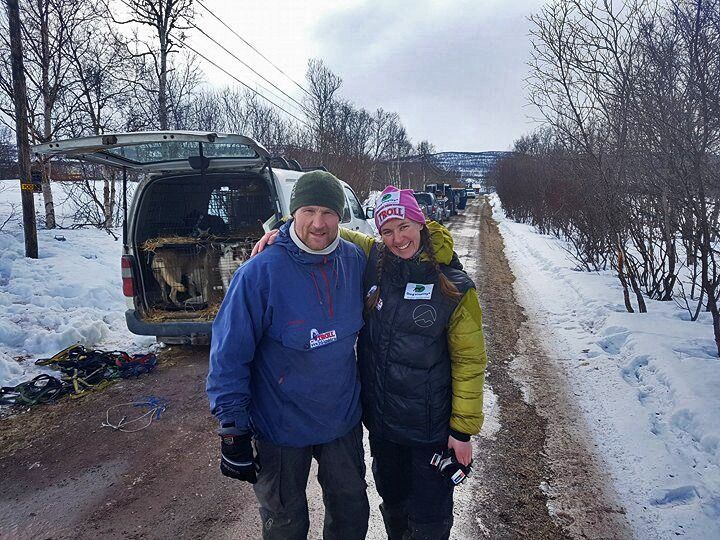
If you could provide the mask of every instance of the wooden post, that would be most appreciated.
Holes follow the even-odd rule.
[[[23,216],[23,226],[26,257],[38,259],[38,246],[34,202],[34,185],[31,178],[30,163],[30,147],[28,137],[27,97],[26,85],[22,53],[21,29],[18,0],[6,0],[9,25],[10,41],[12,63],[13,97],[15,111],[17,144]]]

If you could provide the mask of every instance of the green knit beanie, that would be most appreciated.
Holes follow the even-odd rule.
[[[297,181],[294,187],[291,195],[289,208],[291,215],[299,208],[305,206],[320,206],[328,208],[334,211],[342,218],[345,202],[345,198],[342,187],[339,180],[329,172],[317,170],[303,174]]]

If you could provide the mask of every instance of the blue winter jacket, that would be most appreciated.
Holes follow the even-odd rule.
[[[270,440],[274,445],[300,447],[325,443],[344,435],[359,422],[361,414],[359,399],[360,390],[355,349],[356,337],[363,324],[362,285],[365,256],[361,249],[343,239],[333,252],[325,256],[310,254],[299,249],[289,236],[290,221],[282,227],[273,245],[241,266],[235,274],[213,325],[209,372],[206,387],[212,411],[222,423],[234,422],[240,432],[253,431],[256,436]]]

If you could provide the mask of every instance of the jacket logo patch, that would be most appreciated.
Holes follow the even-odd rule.
[[[421,304],[415,308],[412,315],[414,323],[418,326],[424,328],[432,326],[437,319],[437,313],[434,307],[428,304]]]
[[[337,341],[336,330],[330,330],[323,333],[319,333],[317,329],[312,329],[310,333],[310,342],[309,340],[310,350]]]
[[[408,283],[405,290],[404,299],[413,300],[431,300],[434,284],[426,284]]]

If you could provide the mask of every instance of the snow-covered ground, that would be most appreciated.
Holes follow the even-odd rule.
[[[19,216],[0,231],[0,386],[12,386],[46,370],[34,365],[33,360],[50,356],[74,343],[102,349],[135,352],[146,350],[154,343],[154,338],[133,335],[127,329],[124,316],[125,308],[120,269],[122,242],[99,229],[72,229],[38,230],[39,260],[24,257],[24,243]],[[18,180],[0,180],[0,225],[10,214],[12,204],[20,209],[20,189]],[[72,223],[67,218],[75,209],[63,194],[62,186],[54,186],[59,224],[68,226]],[[40,196],[36,195],[36,210],[42,206]],[[121,229],[114,233],[121,237]]]
[[[504,238],[508,260],[516,277],[515,290],[518,300],[536,326],[542,329],[545,348],[567,375],[591,429],[599,455],[607,465],[609,475],[638,538],[666,538],[684,536],[695,539],[720,539],[720,360],[716,353],[710,316],[705,312],[697,322],[691,322],[687,313],[673,302],[648,301],[648,314],[626,313],[618,279],[610,272],[591,273],[576,271],[560,239],[535,233],[534,228],[505,219],[498,199],[493,197],[494,214]]]

